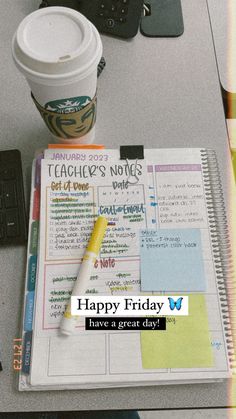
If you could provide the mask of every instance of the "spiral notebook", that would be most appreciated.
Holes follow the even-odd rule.
[[[45,150],[44,155],[37,158],[33,167],[31,202],[31,213],[25,295],[23,331],[24,348],[22,369],[19,381],[19,390],[30,390],[138,386],[160,384],[191,383],[217,381],[231,377],[235,368],[230,316],[227,307],[227,293],[233,289],[233,277],[227,267],[230,262],[230,249],[228,245],[227,226],[218,168],[214,151],[200,149],[144,149],[140,147],[129,147],[121,150]],[[94,217],[99,213],[105,215],[117,226],[109,228],[94,271],[90,279],[87,292],[105,295],[137,295],[142,294],[189,295],[189,316],[180,318],[173,316],[168,317],[166,331],[85,331],[84,317],[79,320],[75,335],[65,338],[59,334],[59,323],[70,294],[93,223]],[[156,243],[164,242],[166,246],[149,246],[149,234]],[[86,181],[90,189],[83,190],[81,184]],[[167,242],[179,244],[168,248]],[[176,275],[171,274],[176,267]],[[153,274],[147,275],[148,269]]]

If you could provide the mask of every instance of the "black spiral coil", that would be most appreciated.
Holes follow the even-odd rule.
[[[201,152],[203,175],[205,190],[206,203],[208,215],[208,219],[212,245],[212,250],[214,261],[216,275],[224,329],[226,341],[229,363],[232,372],[236,373],[236,366],[234,344],[234,337],[232,327],[236,320],[234,303],[236,305],[236,289],[234,268],[230,238],[227,220],[219,169],[215,152],[212,150],[203,150]]]

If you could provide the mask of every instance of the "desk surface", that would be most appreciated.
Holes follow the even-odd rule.
[[[220,81],[224,90],[230,93],[236,94],[236,5],[235,1],[229,0],[207,0],[211,24],[213,35],[216,54],[219,73]]]
[[[206,0],[182,0],[185,29],[184,35],[180,38],[164,39],[148,39],[139,34],[132,40],[126,41],[103,36],[104,53],[107,65],[98,82],[98,115],[96,131],[96,142],[104,143],[108,147],[115,147],[119,144],[143,144],[147,147],[207,147],[216,149],[223,180],[225,194],[227,185],[226,168],[231,166],[226,128],[207,8]],[[26,251],[25,247],[0,248],[0,340],[1,338],[4,371],[0,375],[0,411],[78,410],[107,409],[140,409],[223,406],[227,405],[227,383],[216,384],[167,386],[81,391],[60,391],[19,393],[16,389],[17,374],[12,370],[12,343],[14,338],[19,337],[20,320],[23,294]],[[1,112],[1,148],[17,148],[21,150],[24,169],[27,203],[29,202],[30,176],[30,169],[35,149],[46,146],[52,140],[37,111],[32,104],[28,88],[23,78],[14,67],[11,57],[10,48],[12,35],[23,17],[37,8],[38,0],[20,0],[14,1],[0,0],[1,8],[0,42],[1,60],[1,84],[2,90],[0,106]]]

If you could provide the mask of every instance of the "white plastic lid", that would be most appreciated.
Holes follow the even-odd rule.
[[[24,75],[36,81],[39,79],[49,79],[60,82],[63,80],[64,82],[74,78],[82,78],[95,69],[99,62],[102,54],[102,45],[100,36],[96,28],[88,19],[78,12],[72,9],[64,7],[47,7],[36,11],[27,16],[20,24],[14,36],[13,40],[12,49],[13,57],[17,66]]]

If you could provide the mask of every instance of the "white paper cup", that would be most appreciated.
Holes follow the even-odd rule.
[[[102,45],[100,36],[94,25],[80,13],[72,9],[64,7],[48,7],[36,11],[27,16],[20,24],[13,38],[12,45],[12,53],[16,66],[25,77],[31,89],[33,99],[51,133],[62,143],[90,143],[94,140],[96,115],[97,66],[102,56]]]

